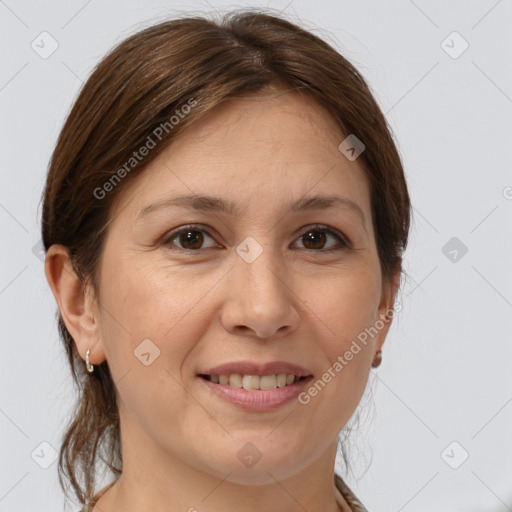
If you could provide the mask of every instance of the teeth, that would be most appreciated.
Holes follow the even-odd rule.
[[[242,384],[244,389],[249,390],[253,389],[254,390],[260,389],[260,376],[244,375],[242,379]]]
[[[287,380],[287,375],[282,373],[277,375],[277,387],[282,387],[286,386]]]
[[[232,386],[230,387],[243,388],[249,390],[271,390],[293,384],[300,377],[296,377],[292,374],[280,373],[282,374],[261,376],[236,374],[226,375],[213,375],[208,377],[212,382]]]
[[[233,387],[241,388],[243,385],[242,375],[238,374],[233,374],[229,376],[229,384],[232,388]]]
[[[276,375],[271,375],[267,376],[261,376],[259,380],[259,386],[261,390],[271,390],[276,389],[277,385],[277,379]]]

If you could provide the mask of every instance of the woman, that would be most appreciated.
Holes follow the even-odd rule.
[[[159,510],[366,511],[334,469],[338,434],[349,421],[363,394],[371,368],[380,365],[382,347],[392,319],[409,227],[410,204],[403,168],[386,121],[361,75],[346,59],[318,37],[279,17],[253,10],[233,12],[218,23],[201,17],[172,20],[150,27],[125,40],[103,59],[85,84],[64,125],[51,161],[44,196],[42,231],[46,254],[45,273],[59,308],[59,328],[78,389],[77,407],[61,447],[59,473],[63,487],[68,481],[84,509],[95,512]],[[97,493],[96,469],[102,460],[116,477],[110,485]]]

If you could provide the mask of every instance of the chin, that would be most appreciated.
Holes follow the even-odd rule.
[[[241,485],[252,486],[257,486],[271,484],[275,484],[275,480],[284,480],[291,477],[300,470],[299,460],[292,459],[288,453],[274,451],[266,455],[249,442],[238,451],[227,457],[224,455],[221,460],[209,461],[210,472],[230,482]]]

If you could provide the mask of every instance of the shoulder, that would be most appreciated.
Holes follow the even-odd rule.
[[[369,512],[367,508],[363,505],[344,481],[339,475],[335,474],[334,477],[336,486],[347,502],[350,506],[353,512]]]

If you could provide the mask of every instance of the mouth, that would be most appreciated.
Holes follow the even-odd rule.
[[[258,391],[256,390],[271,391],[280,388],[288,387],[302,381],[311,379],[313,375],[304,376],[284,373],[263,375],[255,375],[235,373],[231,374],[200,374],[197,376],[214,384],[225,385],[234,388],[242,388],[249,391]]]
[[[211,368],[201,369],[195,376],[211,394],[221,400],[246,411],[260,412],[271,411],[279,408],[294,401],[313,378],[313,373],[303,367],[284,361],[274,361],[259,363],[249,360],[225,363]]]

